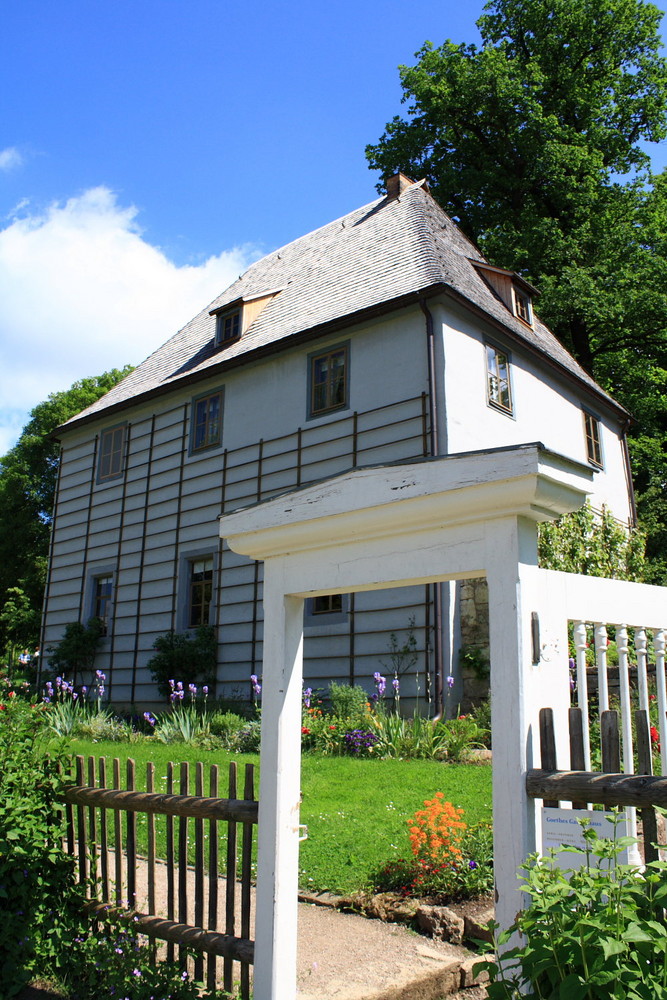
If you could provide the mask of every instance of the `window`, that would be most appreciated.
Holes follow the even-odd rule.
[[[218,314],[216,320],[216,346],[220,346],[225,343],[238,339],[241,334],[241,309],[235,309],[230,311]]]
[[[324,614],[341,613],[343,610],[343,602],[342,595],[338,594],[336,595],[330,595],[320,596],[313,598],[309,613],[314,616]]]
[[[310,355],[310,393],[309,416],[317,416],[348,406],[348,344],[330,349],[325,353]]]
[[[309,598],[305,601],[304,618],[304,625],[307,627],[340,625],[348,621],[349,605],[349,595],[336,594],[334,595],[325,595]]]
[[[194,399],[192,405],[191,448],[191,452],[195,452],[221,445],[222,425],[222,413],[223,393],[221,389],[217,391]]]
[[[213,587],[213,577],[214,561],[212,555],[195,559],[190,562],[189,583],[188,618],[188,627],[196,627],[209,624],[210,609]]]
[[[107,636],[111,611],[111,606],[113,591],[113,574],[106,574],[95,577],[93,584],[92,616],[101,620],[103,624],[102,636]]]
[[[516,316],[528,325],[532,327],[532,306],[530,296],[515,286],[513,286],[513,292],[515,311]]]
[[[98,468],[98,483],[118,478],[122,475],[124,466],[124,456],[127,428],[127,423],[102,431],[100,439],[100,448]]]
[[[487,402],[491,405],[511,414],[513,411],[510,378],[510,367],[508,355],[491,345],[486,344],[487,372]]]
[[[595,416],[584,410],[584,422],[586,443],[587,457],[589,462],[601,468],[603,467],[600,426],[600,422]]]

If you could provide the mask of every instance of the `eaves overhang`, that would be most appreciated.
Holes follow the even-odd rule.
[[[49,436],[55,440],[60,440],[61,435],[107,418],[182,388],[245,366],[290,349],[420,302],[441,295],[445,295],[498,330],[523,349],[538,357],[579,389],[612,411],[625,424],[631,417],[628,411],[601,390],[597,390],[555,359],[523,337],[509,325],[502,322],[447,283],[440,281],[297,332],[231,357],[222,357],[219,362],[154,386],[109,406],[72,420],[54,429]]]
[[[632,415],[620,404],[600,388],[588,383],[571,371],[563,364],[529,341],[508,324],[502,322],[484,309],[472,302],[465,296],[449,285],[443,284],[442,290],[445,295],[466,309],[484,320],[502,333],[515,344],[541,360],[580,390],[586,392],[590,398],[607,407],[624,424],[633,420]]]

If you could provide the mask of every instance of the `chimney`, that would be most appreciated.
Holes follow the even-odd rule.
[[[400,172],[386,179],[386,192],[388,200],[392,200],[399,197],[408,187],[412,186],[415,182]]]

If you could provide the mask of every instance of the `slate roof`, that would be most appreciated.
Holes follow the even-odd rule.
[[[294,342],[363,319],[364,311],[389,310],[424,293],[445,292],[479,310],[513,337],[541,353],[557,367],[618,410],[625,413],[580,366],[536,316],[533,330],[514,317],[471,262],[485,259],[434,200],[423,181],[406,188],[397,199],[381,198],[265,256],[254,264],[209,305],[104,396],[62,426],[66,430],[111,409],[115,411],[150,396],[233,367]],[[219,349],[214,346],[216,319],[209,312],[241,298],[276,290],[282,290],[271,299],[240,339]]]

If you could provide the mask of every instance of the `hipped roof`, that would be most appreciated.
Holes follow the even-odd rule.
[[[480,315],[514,339],[543,355],[548,362],[624,416],[626,411],[605,393],[536,316],[532,329],[512,314],[474,265],[485,259],[429,194],[423,180],[403,190],[398,198],[382,197],[265,256],[252,265],[218,297],[110,391],[58,429],[63,431],[178,387],[220,373],[297,343],[361,321],[366,317],[400,307],[419,298],[445,293]],[[238,341],[215,348],[216,312],[227,304],[275,293]]]

